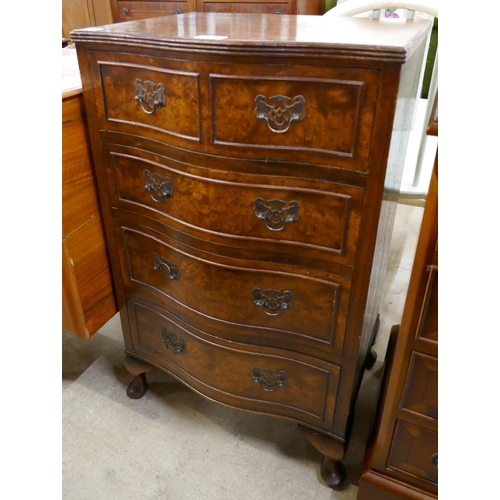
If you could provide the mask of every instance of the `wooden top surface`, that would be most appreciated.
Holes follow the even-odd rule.
[[[432,23],[428,20],[377,19],[347,17],[334,18],[327,16],[294,16],[259,14],[188,13],[184,14],[74,30],[70,37],[77,42],[111,42],[122,44],[172,48],[183,50],[212,51],[258,53],[272,52],[276,56],[276,47],[288,47],[287,53],[296,51],[298,55],[322,54],[367,57],[404,62],[430,30]]]
[[[62,49],[62,97],[63,99],[82,92],[82,86],[76,50],[74,46],[70,45],[67,47]]]

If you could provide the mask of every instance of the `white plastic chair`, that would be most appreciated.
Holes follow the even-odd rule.
[[[438,18],[438,10],[439,0],[346,0],[324,14],[325,17],[341,17],[361,15],[371,11],[376,12],[382,9],[407,9],[410,13],[419,12]],[[429,89],[423,125],[420,135],[419,148],[413,178],[412,186],[417,187],[419,183],[427,140],[426,130],[432,111],[437,92],[438,72],[438,53],[436,49],[436,54]]]

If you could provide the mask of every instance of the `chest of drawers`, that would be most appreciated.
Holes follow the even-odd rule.
[[[140,398],[147,389],[145,373],[153,367],[165,370],[205,397],[234,408],[297,421],[311,443],[325,455],[321,475],[330,486],[337,487],[346,476],[341,462],[350,434],[353,405],[377,327],[380,296],[403,161],[429,23],[384,24],[367,19],[326,20],[320,17],[194,13],[74,31],[72,36],[77,45],[89,123],[125,341],[126,365],[134,379],[128,389],[129,397]]]

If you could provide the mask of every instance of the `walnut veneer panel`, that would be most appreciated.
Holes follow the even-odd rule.
[[[72,33],[78,47],[97,169],[124,333],[127,369],[134,378],[126,392],[131,398],[141,398],[147,388],[145,373],[154,366],[166,371],[207,398],[235,408],[290,419],[304,426],[306,437],[325,455],[321,476],[334,488],[346,478],[341,460],[347,445],[356,395],[377,327],[382,284],[411,117],[406,110],[415,101],[429,21],[392,26],[365,19],[324,20],[319,16],[289,16],[257,14],[190,13]]]

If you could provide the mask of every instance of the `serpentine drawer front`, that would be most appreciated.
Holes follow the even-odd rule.
[[[250,327],[265,328],[264,335],[268,342],[284,348],[287,344],[286,339],[290,337],[326,350],[341,353],[346,324],[345,307],[349,303],[350,281],[338,276],[335,282],[299,276],[292,274],[225,264],[210,260],[211,256],[196,257],[167,244],[160,239],[142,232],[122,227],[126,256],[123,263],[125,285],[133,287],[141,284],[172,299],[179,308],[185,308],[216,321],[230,323],[234,335],[245,332]],[[279,336],[275,337],[274,331],[279,331]]]
[[[110,191],[114,204],[163,221],[168,224],[175,222],[183,223],[184,231],[193,226],[202,229],[207,235],[213,232],[230,237],[234,246],[239,245],[242,238],[251,238],[275,250],[277,243],[292,245],[288,252],[308,255],[312,248],[325,254],[325,258],[350,266],[354,264],[356,244],[359,228],[358,222],[363,198],[363,189],[341,184],[330,185],[332,192],[313,188],[279,185],[281,178],[264,178],[262,184],[250,184],[251,176],[233,176],[233,180],[217,179],[213,173],[208,177],[206,168],[181,163],[169,158],[158,158],[161,162],[143,159],[134,155],[134,150],[114,147],[124,152],[112,152],[108,172]]]
[[[327,413],[332,413],[340,370],[336,366],[304,357],[292,359],[288,356],[261,353],[245,346],[232,343],[230,347],[218,343],[216,339],[204,338],[192,332],[192,328],[175,320],[169,319],[166,312],[146,305],[134,303],[133,341],[137,351],[170,370],[196,389],[219,401],[237,406],[255,408],[267,413],[273,413],[311,422],[323,428]]]
[[[123,327],[127,369],[134,378],[126,392],[132,398],[141,398],[147,390],[146,372],[153,366],[162,369],[207,398],[238,409],[287,418],[301,424],[308,440],[323,453],[322,477],[332,488],[340,485],[347,475],[341,461],[347,447],[357,391],[365,368],[374,364],[370,351],[379,325],[378,313],[407,141],[430,22],[417,20],[402,25],[357,18],[327,19],[320,16],[289,16],[307,5],[317,8],[320,2],[196,2],[193,8],[217,11],[210,13],[186,13],[72,32],[78,51],[100,192]],[[218,10],[248,9],[271,14],[227,14]]]

